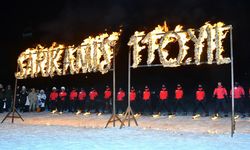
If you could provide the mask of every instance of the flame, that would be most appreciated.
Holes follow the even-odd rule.
[[[61,44],[57,44],[55,41],[49,49],[48,52],[50,57],[49,57],[50,59],[48,64],[49,64],[47,68],[47,74],[48,72],[51,77],[53,77],[56,71],[57,75],[61,75],[62,73],[62,69],[60,67],[61,65],[60,60],[62,60],[62,53],[64,52],[64,48],[65,46]]]
[[[39,44],[34,48],[28,48],[25,52],[21,53],[18,59],[18,63],[20,71],[15,74],[17,78],[22,79],[29,77],[27,76],[33,77],[37,77],[39,73],[44,77],[58,75],[65,75],[69,72],[70,74],[91,72],[99,71],[104,74],[111,68],[111,60],[113,57],[113,50],[120,36],[120,32],[114,32],[110,34],[107,33],[101,34],[95,37],[89,36],[88,38],[84,39],[80,46],[73,46],[75,45],[65,47],[64,45],[54,42],[48,49]],[[103,61],[101,59],[103,55]]]
[[[148,55],[147,64],[151,64],[155,58],[154,52],[158,49],[159,45],[159,43],[156,43],[158,39],[159,40],[163,35],[164,31],[164,29],[167,30],[166,27],[167,26],[162,26],[158,25],[155,29],[147,34],[141,42],[148,45]]]
[[[45,48],[39,44],[38,44],[36,48],[37,52],[37,59],[36,68],[35,77],[39,76],[38,75],[39,72],[40,74],[40,71],[43,77],[47,76],[46,71],[46,65],[47,61],[46,56],[47,58],[47,53],[48,49],[46,48]]]
[[[177,59],[177,63],[180,64],[181,64],[183,60],[187,54],[187,49],[188,51],[189,47],[185,45],[190,39],[188,36],[187,32],[181,32],[183,27],[184,26],[178,25],[177,25],[174,31],[178,34],[176,35],[179,45],[180,49],[179,47],[179,53]]]
[[[118,38],[119,40],[120,33],[118,32],[113,32],[112,34],[108,36],[108,35],[102,38],[103,39],[102,42],[101,49],[100,47],[103,56],[104,58],[105,59],[101,61],[99,65],[99,71],[104,74],[104,73],[108,72],[108,71],[111,67],[111,61],[113,57],[114,50],[114,46],[116,45]]]
[[[160,42],[160,44],[158,50],[160,61],[162,63],[164,67],[176,67],[177,65],[177,59],[175,58],[171,58],[167,60],[167,58],[169,54],[169,50],[165,49],[165,48],[169,43],[173,42],[177,39],[176,34],[173,33],[175,32],[167,32],[167,34],[166,32]]]
[[[200,60],[201,54],[203,50],[204,44],[204,42],[207,37],[207,31],[206,33],[207,24],[203,25],[201,28],[200,26],[198,38],[195,36],[195,32],[194,29],[188,29],[187,32],[191,39],[194,43],[195,48],[194,51],[194,58],[196,65],[199,65],[200,64]]]
[[[206,23],[207,27],[206,29],[207,33],[207,46],[208,44],[207,50],[208,64],[212,64],[213,63],[213,59],[214,59],[213,53],[216,48],[216,45],[214,41],[215,41],[215,35],[216,33],[214,29],[213,30],[214,26],[208,23]]]
[[[228,29],[226,28],[222,28],[225,24],[223,22],[219,22],[213,26],[215,26],[216,35],[215,39],[216,47],[216,58],[217,64],[223,64],[228,63],[230,62],[230,58],[223,58],[222,54],[224,51],[224,47],[223,49],[222,42],[223,40],[226,36],[228,32]]]
[[[66,75],[66,73],[68,69],[69,67],[70,69],[70,73],[73,74],[76,72],[75,64],[76,58],[74,55],[76,54],[74,53],[78,50],[74,47],[74,45],[72,46],[68,46],[65,50],[64,56],[63,71],[63,75]]]
[[[164,22],[164,26],[158,26],[152,31],[146,34],[144,38],[141,37],[145,35],[144,31],[140,32],[136,32],[130,39],[128,45],[133,47],[133,62],[134,62],[132,67],[137,67],[141,61],[141,55],[138,53],[147,46],[148,55],[147,64],[151,64],[155,59],[154,50],[158,49],[159,58],[164,67],[176,67],[182,64],[191,64],[192,60],[192,57],[186,58],[189,48],[186,44],[191,40],[194,42],[194,61],[197,66],[201,63],[201,55],[204,49],[205,40],[207,40],[207,63],[212,65],[214,58],[213,54],[216,49],[216,57],[215,55],[216,63],[219,64],[230,63],[230,58],[223,58],[222,53],[224,52],[223,45],[223,39],[225,38],[230,27],[226,26],[223,22],[219,22],[213,25],[207,22],[203,26],[199,28],[199,34],[196,38],[196,30],[192,29],[183,30],[183,26],[177,25],[173,31],[168,31],[168,27],[166,26],[166,22]],[[179,52],[177,58],[172,58],[166,59],[169,55],[169,50],[165,49],[168,44],[177,41],[178,41],[179,47]],[[140,46],[139,43],[141,43],[146,45]],[[159,45],[156,41],[160,40]]]
[[[135,31],[134,35],[130,37],[130,39],[128,43],[128,46],[133,46],[133,63],[132,67],[136,68],[141,61],[141,55],[138,53],[142,52],[140,51],[146,47],[144,46],[140,46],[139,43],[143,38],[143,37],[145,34],[145,32],[143,31],[141,32]]]

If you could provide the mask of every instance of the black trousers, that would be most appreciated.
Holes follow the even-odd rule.
[[[85,109],[85,100],[77,100],[76,103],[77,101],[77,105],[76,105],[78,110],[82,111],[83,113]]]
[[[216,99],[215,109],[214,113],[215,111],[215,114],[219,113],[219,111],[223,111],[225,116],[226,115],[228,114],[228,113],[226,100],[224,99]]]
[[[132,110],[134,113],[138,113],[138,109],[136,103],[137,105],[136,101],[130,101],[130,105]]]
[[[123,114],[124,110],[124,101],[116,101],[116,112],[118,113],[122,112]]]
[[[76,100],[70,100],[69,105],[69,112],[75,112],[76,110]]]
[[[241,98],[237,99],[236,98],[234,102],[235,104],[235,111],[236,113],[240,113],[242,115],[245,113],[244,100]]]
[[[184,100],[182,99],[178,99],[180,100],[175,100],[174,103],[174,113],[175,115],[179,107],[180,108],[181,108],[184,113],[187,113],[187,110],[184,105]]]
[[[195,106],[193,112],[194,116],[195,115],[198,109],[201,108],[203,111],[204,112],[207,114],[208,114],[208,111],[206,105],[207,105],[205,100],[200,101],[196,100],[195,101]]]
[[[25,105],[26,100],[22,99],[20,101],[20,110],[21,112],[25,112],[25,108],[26,110]]]
[[[52,111],[56,109],[57,107],[56,106],[57,102],[55,100],[51,100],[50,103],[51,107],[50,105],[51,111]]]
[[[0,100],[0,113],[4,112],[3,111],[3,108],[4,104],[3,100]]]
[[[96,113],[97,111],[98,113],[98,108],[96,100],[90,100],[88,103],[87,112],[89,112],[94,109]]]
[[[65,101],[59,100],[57,102],[57,107],[59,112],[63,112],[65,107]]]
[[[142,108],[142,113],[146,113],[147,111],[151,114],[153,114],[152,108],[151,105],[151,101],[149,100],[145,100],[147,101],[143,100],[142,105],[143,103]]]
[[[163,108],[165,108],[168,113],[171,114],[171,107],[170,109],[171,104],[169,100],[159,100],[157,110],[157,112],[162,112]]]
[[[9,111],[11,107],[12,99],[7,99],[6,104],[6,111]]]
[[[104,111],[107,111],[111,113],[112,111],[112,104],[111,99],[104,99],[104,103],[103,108]]]
[[[45,107],[40,107],[41,111],[40,109],[41,112],[45,111]]]

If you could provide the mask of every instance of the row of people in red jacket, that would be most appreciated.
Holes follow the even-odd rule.
[[[152,110],[151,99],[151,92],[148,86],[145,86],[145,88],[141,95],[142,102],[139,104],[137,99],[138,95],[134,87],[131,87],[130,95],[129,95],[131,106],[134,111],[138,113],[148,112],[152,114],[162,112],[162,109],[165,108],[169,114],[176,114],[179,107],[186,116],[187,110],[184,103],[184,93],[181,85],[178,84],[175,91],[175,101],[169,101],[169,94],[164,84],[159,93],[159,101],[157,102],[157,106],[155,110]],[[90,101],[86,102],[87,93],[82,89],[78,92],[74,88],[69,94],[69,111],[73,111],[73,112],[77,110],[82,112],[87,111],[88,113],[91,109],[95,109],[98,112],[103,112],[105,109],[111,112],[112,98],[112,93],[110,87],[107,86],[104,94],[103,101],[96,100],[98,95],[98,93],[93,87],[88,95],[89,100]],[[221,82],[218,82],[218,86],[214,89],[213,96],[215,100],[214,114],[218,114],[220,111],[224,111],[224,116],[228,116],[228,109],[229,107],[226,99],[228,96],[227,90],[222,86]],[[51,109],[61,112],[65,109],[65,100],[67,93],[63,86],[59,94],[54,86],[50,95]],[[206,99],[206,94],[202,86],[199,83],[195,96],[196,98],[194,110],[193,111],[193,115],[196,115],[197,110],[201,107],[205,113],[205,116],[208,116],[208,111]],[[245,112],[244,111],[243,97],[245,96],[245,92],[243,88],[237,83],[235,83],[234,93],[235,103],[236,112],[240,113],[244,117]],[[120,88],[116,95],[116,107],[118,112],[124,112],[126,104],[125,98],[126,94],[124,90]]]

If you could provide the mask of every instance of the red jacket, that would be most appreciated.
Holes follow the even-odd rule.
[[[162,89],[159,94],[160,101],[161,100],[166,100],[168,97],[168,90],[167,92],[166,88],[162,88]]]
[[[228,95],[226,89],[224,87],[220,86],[214,89],[214,91],[213,96],[217,96],[217,99],[224,99],[226,95],[227,96]]]
[[[183,88],[177,88],[175,91],[175,99],[178,100],[182,99],[184,95],[184,93],[182,89]]]
[[[110,89],[106,89],[104,93],[104,98],[105,100],[109,100],[111,97],[112,91],[111,93]]]
[[[52,101],[56,101],[58,97],[58,93],[56,91],[52,91],[50,94],[50,100]]]
[[[61,101],[65,101],[65,99],[67,95],[68,94],[64,91],[62,91],[59,93],[59,97]]]
[[[97,91],[93,90],[89,93],[90,100],[92,101],[96,100],[95,99],[98,95]]]
[[[78,100],[82,101],[85,100],[86,96],[86,92],[84,91],[80,91],[78,95]]]
[[[143,93],[143,100],[146,101],[150,100],[151,94],[149,90],[150,89],[145,89]]]
[[[70,100],[72,101],[76,100],[77,96],[77,94],[76,90],[72,90],[70,94]]]
[[[243,97],[244,95],[245,97],[245,92],[243,87],[239,86],[237,87],[235,87],[234,90],[234,97],[235,99],[239,99]],[[232,89],[230,92],[230,95],[232,95]]]
[[[130,101],[135,101],[136,99],[136,94],[135,90],[131,90],[130,93]]]
[[[125,96],[125,92],[123,91],[119,91],[117,94],[117,101],[123,101],[123,100]]]
[[[196,92],[196,100],[199,101],[203,101],[205,98],[205,90],[204,92],[203,88],[198,88],[198,90]]]

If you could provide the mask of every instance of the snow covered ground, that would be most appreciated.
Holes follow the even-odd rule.
[[[107,129],[103,128],[111,115],[106,115],[98,116],[94,115],[86,116],[80,115],[78,116],[68,113],[61,115],[53,115],[45,112],[43,113],[27,113],[21,114],[25,121],[23,122],[19,119],[15,119],[15,123],[11,124],[8,118],[0,127],[0,150],[29,150],[33,149],[37,150],[64,149],[68,150],[103,149],[141,149],[146,150],[151,149],[186,150],[195,149],[209,150],[213,149],[228,150],[249,150],[250,144],[250,118],[241,119],[237,120],[236,133],[233,139],[230,136],[230,118],[225,118],[214,121],[207,117],[201,118],[197,120],[192,120],[190,116],[178,116],[175,118],[170,119],[165,116],[159,118],[145,117],[138,118],[139,127],[135,127],[133,122],[131,122],[132,127],[126,127],[122,129],[118,127],[112,128],[111,123]],[[2,119],[6,114],[0,114]]]

